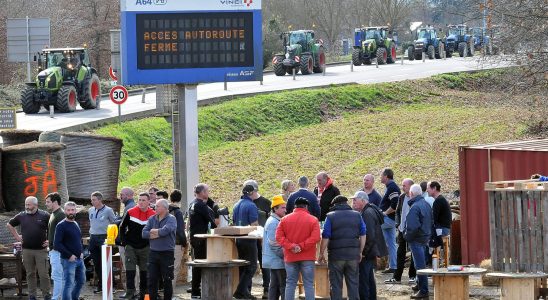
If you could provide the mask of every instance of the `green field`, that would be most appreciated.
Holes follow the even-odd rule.
[[[295,179],[302,174],[312,177],[320,170],[328,171],[344,194],[350,194],[360,187],[363,174],[369,171],[376,175],[385,167],[393,167],[398,181],[407,176],[417,180],[439,180],[447,193],[458,189],[458,145],[497,142],[523,138],[526,134],[524,120],[527,110],[514,106],[502,106],[496,101],[502,97],[492,92],[477,92],[477,82],[495,81],[498,70],[473,74],[443,75],[426,80],[370,85],[356,85],[284,92],[239,99],[199,108],[200,177],[202,181],[211,185],[213,197],[228,205],[237,200],[242,181],[252,178],[259,182],[262,194],[269,197],[279,192],[280,182],[285,179]],[[172,185],[171,142],[170,125],[162,118],[152,118],[103,127],[94,132],[124,138],[120,185],[143,189],[151,185],[169,189]]]

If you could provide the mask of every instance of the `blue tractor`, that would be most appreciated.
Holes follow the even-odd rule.
[[[408,59],[411,60],[418,59],[416,60],[422,59],[422,54],[423,52],[427,55],[429,59],[441,59],[442,55],[443,47],[441,39],[437,37],[437,32],[433,27],[430,26],[426,27],[422,27],[417,29],[416,34],[416,38],[413,43],[413,44],[408,47]]]
[[[490,55],[493,53],[493,49],[490,36],[486,35],[484,28],[480,27],[474,27],[470,29],[470,32],[474,39],[474,48],[480,50],[484,50],[485,54]]]
[[[447,25],[447,30],[445,40],[445,49],[447,57],[451,57],[454,52],[458,52],[461,57],[470,56],[474,56],[474,39],[472,35],[468,34],[468,27],[463,24],[458,25]]]

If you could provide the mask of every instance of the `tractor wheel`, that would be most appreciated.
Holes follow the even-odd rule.
[[[319,48],[318,57],[318,61],[317,59],[316,64],[313,68],[313,72],[316,73],[323,73],[325,66],[326,58],[325,60],[325,55],[323,47],[321,47]]]
[[[77,97],[77,93],[76,88],[72,85],[65,85],[60,88],[57,97],[57,101],[55,107],[59,112],[64,113],[72,112],[76,110]]]
[[[41,105],[40,104],[35,102],[34,99],[34,89],[30,87],[27,87],[22,91],[21,96],[21,103],[23,111],[27,114],[35,114],[39,112],[40,110]]]
[[[427,54],[429,59],[434,59],[435,57],[435,49],[433,45],[429,45],[427,49]]]
[[[389,54],[387,58],[387,63],[391,64],[396,62],[397,57],[396,52],[396,48],[395,43],[392,42],[390,45],[390,46],[389,50],[388,48]]]
[[[464,42],[460,42],[458,46],[458,50],[460,57],[465,57],[465,51],[467,47],[467,44]]]
[[[98,77],[96,74],[92,74],[90,78],[86,79],[83,83],[82,94],[82,98],[78,100],[82,108],[87,109],[95,109],[97,106],[97,104],[100,100],[101,95],[100,88],[100,82]]]
[[[409,46],[407,52],[408,60],[413,61],[415,59],[414,52],[414,48],[413,46]]]
[[[422,56],[424,52],[420,51],[422,52],[415,53],[414,56],[415,54],[415,59],[418,60],[422,60]]]
[[[284,76],[286,72],[283,65],[283,59],[280,57],[275,57],[273,60],[274,64],[273,65],[274,72],[276,76]]]
[[[354,66],[360,66],[362,63],[362,55],[363,55],[361,50],[359,49],[353,49],[352,56],[352,62]]]
[[[435,57],[436,59],[440,59],[442,58],[442,54],[443,50],[442,45],[440,42],[438,45],[438,50],[436,54],[435,53]]]
[[[446,51],[446,56],[447,58],[451,58],[453,53],[452,51]]]
[[[386,64],[387,60],[387,52],[385,48],[378,48],[376,52],[376,56],[378,64],[381,65]]]
[[[365,58],[364,60],[364,64],[367,65],[371,65],[372,63],[371,59],[369,58]]]
[[[301,63],[300,68],[302,75],[307,75],[312,73],[313,71],[313,60],[311,56],[307,54],[301,57]]]

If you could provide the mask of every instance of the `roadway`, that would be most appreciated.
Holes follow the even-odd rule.
[[[228,89],[224,91],[224,83],[199,84],[198,89],[198,98],[199,104],[210,103],[222,98],[273,92],[283,90],[298,89],[351,83],[366,84],[424,78],[443,73],[479,70],[507,66],[508,62],[490,63],[482,62],[477,58],[467,58],[453,57],[445,60],[407,61],[402,65],[400,59],[394,64],[377,66],[373,65],[367,66],[353,66],[353,73],[349,64],[328,67],[325,74],[297,75],[295,81],[291,75],[279,77],[271,73],[264,74],[263,86],[258,82],[228,82]],[[83,110],[79,106],[76,112],[63,114],[57,113],[51,118],[48,111],[42,110],[40,114],[28,115],[21,112],[17,114],[17,128],[22,129],[47,131],[58,130],[79,130],[94,127],[103,123],[116,121],[118,117],[118,107],[107,98],[101,101],[100,109],[94,110]],[[156,113],[156,91],[150,91],[146,95],[143,103],[141,94],[130,96],[126,102],[121,107],[121,111],[123,120],[153,115]],[[109,91],[101,91],[105,93]]]

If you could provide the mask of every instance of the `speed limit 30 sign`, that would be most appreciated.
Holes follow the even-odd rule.
[[[109,95],[112,102],[119,105],[123,104],[127,99],[128,97],[128,93],[127,89],[124,86],[118,85],[111,88],[110,93]]]

